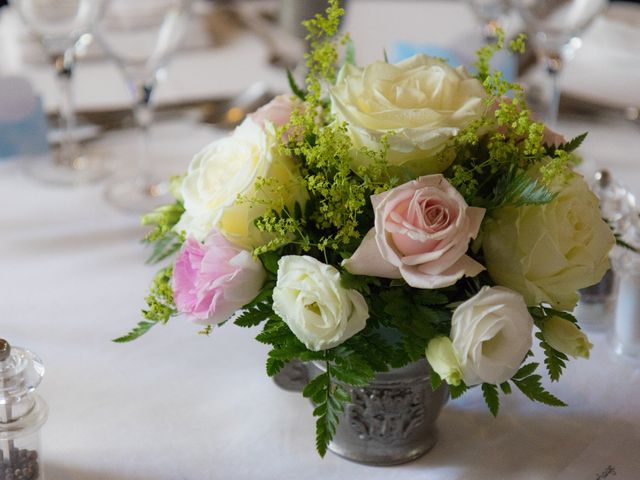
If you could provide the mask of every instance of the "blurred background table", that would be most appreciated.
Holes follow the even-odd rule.
[[[571,407],[559,409],[533,404],[516,392],[504,400],[497,420],[490,416],[477,389],[449,403],[438,421],[440,437],[434,449],[418,461],[392,469],[361,466],[329,454],[323,461],[314,452],[314,425],[309,404],[298,395],[279,390],[263,372],[267,348],[252,340],[256,332],[228,326],[214,330],[209,338],[195,334],[199,328],[178,317],[165,327],[159,326],[133,344],[120,345],[109,342],[135,325],[155,267],[143,263],[148,253],[139,241],[143,233],[137,217],[124,215],[104,203],[101,184],[70,189],[43,186],[21,174],[19,159],[0,161],[0,335],[41,355],[48,369],[40,392],[50,405],[50,418],[42,433],[47,480],[272,479],[276,478],[519,479],[597,478],[595,469],[591,477],[571,476],[576,464],[601,453],[602,469],[636,455],[640,444],[640,371],[638,365],[614,355],[604,333],[591,333],[594,346],[591,361],[572,361],[561,382],[548,387]],[[267,64],[268,50],[258,36],[246,31],[233,36],[225,46],[187,50],[177,55],[158,91],[158,104],[167,106],[219,99],[241,91],[255,81],[263,80],[274,93],[287,90],[283,71]],[[378,59],[398,41],[453,47],[478,26],[464,2],[351,0],[345,25],[357,46],[357,61],[362,64]],[[585,174],[606,167],[638,197],[640,193],[640,125],[603,108],[589,115],[561,112],[558,130],[569,137],[587,130],[590,134],[582,147]],[[157,168],[179,173],[200,148],[227,132],[185,115],[162,120],[153,130],[152,150],[168,160]],[[129,108],[125,86],[112,65],[97,59],[80,62],[76,84],[80,112],[111,112]],[[0,9],[0,72],[26,74],[43,97],[47,112],[57,109],[47,68],[20,61],[7,35],[17,35],[10,9]],[[135,154],[127,128],[106,133],[95,145],[121,157]],[[630,77],[640,74],[640,67],[630,64]],[[629,84],[629,96],[637,95],[638,84]],[[588,52],[588,35],[583,50]]]

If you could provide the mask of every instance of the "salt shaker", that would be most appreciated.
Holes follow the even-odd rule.
[[[636,199],[627,189],[614,179],[608,170],[603,169],[596,172],[594,176],[594,181],[591,186],[593,191],[600,200],[601,211],[604,218],[609,222],[616,233],[623,233],[630,225],[630,218],[637,212]]]
[[[34,392],[44,375],[44,368],[41,360],[30,351],[17,347],[11,347],[6,340],[0,338],[0,480],[44,480],[41,462],[40,447],[40,431],[48,416],[48,407],[42,398]]]
[[[614,259],[614,264],[619,280],[619,287],[614,320],[614,327],[612,333],[612,339],[616,353],[640,359],[640,254],[624,249],[619,249]],[[624,238],[627,243],[636,247],[640,246],[640,218],[636,214]]]
[[[592,331],[604,330],[610,322],[615,303],[617,283],[617,277],[610,268],[599,283],[580,290],[580,301],[574,313],[584,327]],[[635,208],[635,199],[620,184],[615,181],[607,170],[600,170],[595,173],[592,185],[592,191],[599,197],[602,215],[618,233],[626,227],[625,222],[629,212]]]

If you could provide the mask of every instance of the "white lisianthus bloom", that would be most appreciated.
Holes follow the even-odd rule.
[[[573,173],[568,182],[559,189],[556,198],[547,204],[499,208],[485,220],[482,244],[488,272],[496,283],[512,289],[524,296],[526,304],[530,306],[547,303],[558,309],[571,310],[578,301],[578,290],[596,283],[604,276],[610,265],[608,254],[616,241],[609,226],[602,219],[598,200],[581,176]]]
[[[457,307],[453,314],[450,336],[456,356],[459,362],[465,384],[469,386],[484,383],[499,384],[511,378],[518,370],[532,343],[532,334],[533,320],[529,313],[521,295],[504,287],[491,287],[485,286],[474,296]]]
[[[215,141],[207,146],[194,157],[179,188],[179,196],[183,199],[185,211],[174,229],[202,241],[212,229],[216,229],[232,242],[246,248],[252,248],[269,240],[253,225],[253,220],[265,213],[267,207],[247,201],[239,202],[238,195],[249,196],[256,195],[255,185],[258,178],[274,179],[281,185],[285,185],[290,198],[284,200],[292,206],[295,201],[303,203],[306,196],[298,181],[298,169],[292,159],[277,153],[275,129],[273,124],[267,122],[263,127],[248,117],[230,136]],[[269,200],[270,195],[279,202],[268,187],[257,193],[258,198]]]
[[[363,329],[369,316],[367,304],[363,296],[355,290],[343,288],[340,283],[340,274],[337,269],[308,256],[291,256],[283,256],[278,262],[277,283],[273,292],[273,310],[286,323],[297,338],[313,351],[325,350],[337,346]]]
[[[442,336],[434,338],[429,342],[425,353],[427,360],[434,371],[445,381],[451,385],[458,386],[462,378],[460,363],[457,357],[451,341],[448,337]]]
[[[389,147],[387,159],[391,166],[403,165],[412,169],[416,175],[439,173],[445,170],[453,158],[436,160],[433,156],[442,150],[448,140],[473,121],[480,118],[486,110],[484,102],[486,91],[480,82],[468,74],[464,67],[454,68],[442,60],[421,54],[395,64],[377,61],[361,69],[347,63],[339,72],[336,83],[330,90],[331,108],[338,121],[347,123],[348,129],[355,151],[363,147],[378,150],[382,136],[388,135]],[[356,157],[356,164],[361,160]]]
[[[553,348],[558,351],[575,358],[580,357],[589,359],[590,351],[593,346],[589,341],[587,336],[573,323],[557,316],[552,316],[544,320],[542,330],[545,341]]]

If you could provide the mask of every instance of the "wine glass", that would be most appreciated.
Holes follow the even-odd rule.
[[[505,30],[511,5],[511,0],[467,0],[467,1],[478,20],[483,24],[482,32],[485,43],[489,44],[496,42],[498,29]]]
[[[105,163],[95,156],[91,156],[81,150],[74,133],[77,125],[72,93],[72,76],[75,64],[76,45],[86,42],[85,35],[101,15],[104,4],[103,0],[12,0],[11,3],[17,10],[24,23],[36,34],[56,72],[56,77],[60,94],[59,112],[61,136],[58,148],[54,149],[51,156],[32,157],[25,164],[28,172],[38,179],[51,183],[70,184],[84,183],[96,180],[108,173]]]
[[[521,15],[528,30],[533,35],[533,43],[537,54],[542,60],[549,78],[551,90],[546,107],[546,123],[553,127],[557,120],[560,95],[559,82],[559,77],[566,62],[570,61],[582,44],[581,36],[584,31],[607,5],[608,0],[513,0]]]
[[[147,212],[168,201],[167,183],[153,176],[149,163],[149,129],[153,120],[152,99],[160,73],[179,46],[189,19],[191,0],[109,0],[95,31],[96,38],[121,69],[133,98],[133,112],[139,139],[139,151],[134,163],[135,171],[123,177],[116,179],[107,187],[106,194],[107,199],[111,204],[124,210],[139,213]]]

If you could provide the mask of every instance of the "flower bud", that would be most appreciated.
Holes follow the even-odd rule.
[[[575,358],[580,357],[588,359],[590,350],[593,346],[589,341],[587,336],[573,323],[567,320],[557,316],[553,316],[546,319],[543,324],[543,335],[547,343],[556,350]]]
[[[462,375],[460,365],[451,341],[448,337],[441,336],[431,339],[426,349],[426,357],[433,370],[444,380],[449,384],[457,387],[461,383]]]

